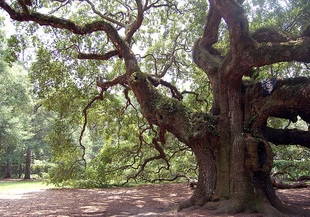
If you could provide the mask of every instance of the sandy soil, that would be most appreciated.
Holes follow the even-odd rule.
[[[207,210],[187,210],[177,213],[176,208],[178,203],[189,198],[193,190],[190,189],[187,184],[164,184],[162,185],[148,185],[137,187],[106,189],[30,189],[10,191],[0,191],[0,216],[11,217],[19,216],[29,217],[39,216],[58,217],[77,216],[86,217],[97,217],[102,216],[106,217],[149,216],[168,216],[188,217],[211,216],[220,216],[218,215],[212,215],[212,212]],[[277,191],[280,198],[285,202],[289,203],[309,209],[310,214],[310,187],[304,189],[282,190]],[[245,215],[247,214],[238,214],[237,217],[246,216],[263,216],[257,214]]]

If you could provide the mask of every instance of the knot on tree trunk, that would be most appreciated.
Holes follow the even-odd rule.
[[[252,136],[248,136],[246,139],[246,160],[245,162],[246,166],[250,171],[255,172],[268,172],[272,169],[273,163],[273,155],[272,150],[269,144],[266,140],[258,138],[253,138]]]
[[[191,115],[191,127],[192,129],[191,138],[195,140],[203,140],[210,136],[207,135],[215,135],[217,134],[216,129],[216,125],[217,121],[215,120],[213,116],[209,115],[206,113],[200,112],[196,112]]]

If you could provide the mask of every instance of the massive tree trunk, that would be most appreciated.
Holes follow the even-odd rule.
[[[213,108],[217,108],[215,113],[220,121],[218,123],[219,134],[218,149],[216,156],[217,168],[217,178],[214,198],[224,198],[229,199],[216,203],[209,203],[206,207],[215,209],[219,213],[236,213],[246,211],[265,213],[270,216],[282,216],[286,214],[299,214],[309,216],[306,211],[284,205],[277,197],[272,187],[270,179],[270,173],[272,166],[273,154],[268,139],[279,142],[280,138],[270,134],[271,129],[266,128],[266,121],[269,116],[273,116],[291,119],[299,115],[309,123],[309,105],[305,104],[309,101],[309,79],[304,78],[278,81],[275,90],[271,90],[266,97],[260,83],[244,84],[242,78],[244,74],[254,66],[260,66],[283,60],[309,60],[310,49],[308,43],[304,49],[304,53],[295,51],[296,46],[303,46],[299,41],[287,41],[280,46],[279,42],[258,45],[259,39],[254,40],[249,33],[246,19],[240,6],[237,2],[210,1],[210,9],[203,37],[196,42],[193,53],[193,58],[196,64],[208,75],[214,90],[214,103]],[[227,23],[231,39],[229,52],[223,56],[211,46],[217,42],[218,25],[222,17]],[[295,138],[302,135],[299,144],[309,143],[308,137],[310,133],[297,131]],[[264,53],[264,56],[257,56],[258,53]],[[292,142],[292,137],[285,143]],[[290,55],[285,56],[288,52]],[[294,97],[298,94],[298,98]]]
[[[216,181],[216,170],[215,153],[215,149],[212,149],[212,144],[205,143],[201,141],[197,141],[194,143],[192,143],[191,147],[194,153],[199,167],[198,170],[198,181],[194,192],[190,199],[181,203],[177,209],[180,210],[196,205],[203,206],[209,201],[213,200],[214,192]]]

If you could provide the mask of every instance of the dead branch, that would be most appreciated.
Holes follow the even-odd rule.
[[[190,179],[185,175],[183,174],[177,174],[172,177],[170,178],[163,178],[149,179],[145,178],[143,179],[151,183],[160,182],[164,182],[166,181],[171,182],[181,178],[184,178],[188,180]]]
[[[297,182],[292,184],[288,184],[280,182],[281,183],[277,183],[274,187],[278,188],[279,189],[285,189],[300,188],[306,188],[308,187],[306,183],[302,182]]]

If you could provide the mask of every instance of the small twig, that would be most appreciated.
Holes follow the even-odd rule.
[[[53,10],[48,13],[48,14],[52,14],[56,12],[63,7],[67,6],[66,5],[71,3],[71,0],[52,0],[55,1],[62,3],[60,6]]]
[[[288,129],[289,125],[290,127],[291,121],[290,119],[288,122],[288,123],[284,128],[284,129]]]
[[[178,43],[177,42],[182,33],[186,31],[184,30],[183,30],[179,32],[179,34],[175,37],[174,42],[171,53],[167,55],[169,56],[168,61],[163,67],[163,68],[158,76],[161,78],[164,76],[172,65],[175,60],[175,55],[176,51],[178,51],[177,47]]]
[[[156,76],[158,73],[157,62],[157,58],[152,54],[147,54],[144,56],[140,56],[142,55],[137,54],[138,57],[142,59],[147,57],[150,56],[152,57],[150,58],[152,58],[154,62],[155,74]]]
[[[121,27],[125,28],[126,26],[126,25],[122,23],[107,16],[98,11],[95,6],[91,1],[87,0],[81,0],[87,2],[91,7],[94,13],[101,17],[102,18]]]
[[[207,108],[208,106],[208,101],[205,99],[199,99],[199,95],[201,95],[197,93],[192,91],[185,91],[187,90],[183,91],[182,90],[181,94],[193,94],[195,96],[195,100],[198,102],[202,102],[207,103]]]

